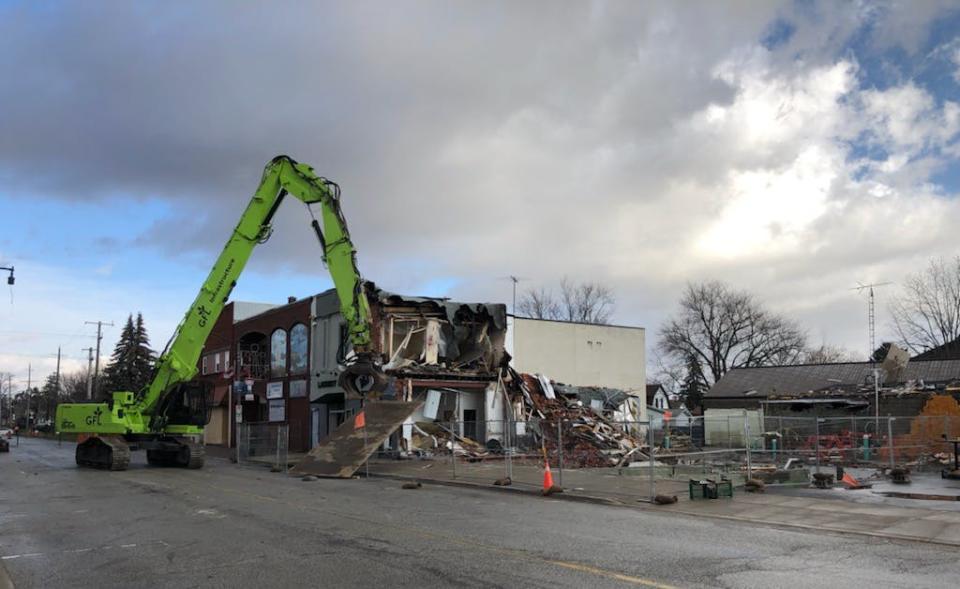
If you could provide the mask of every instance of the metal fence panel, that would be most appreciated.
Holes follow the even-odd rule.
[[[288,424],[266,423],[254,423],[238,423],[237,440],[237,462],[241,464],[256,464],[269,466],[273,469],[286,473],[289,465],[288,454],[290,430]]]

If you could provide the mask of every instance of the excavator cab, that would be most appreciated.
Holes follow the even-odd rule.
[[[212,387],[208,381],[189,381],[180,384],[164,398],[163,402],[159,406],[156,416],[163,421],[164,425],[186,425],[204,427],[209,423],[210,417]]]

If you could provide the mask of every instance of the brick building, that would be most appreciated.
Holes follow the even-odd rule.
[[[306,451],[359,409],[359,401],[346,399],[343,390],[337,385],[338,367],[349,347],[336,293],[332,290],[277,306],[238,302],[228,304],[209,336],[200,359],[200,378],[213,384],[213,412],[205,435],[207,444],[234,445],[238,417],[242,423],[284,423],[289,425],[289,449],[294,452]],[[444,299],[402,296],[382,291],[369,282],[365,291],[371,308],[374,352],[380,355],[391,381],[386,396],[397,398],[425,398],[428,390],[442,391],[436,417],[459,422],[463,434],[482,439],[496,435],[495,427],[486,427],[487,421],[502,420],[503,406],[494,391],[501,365],[509,358],[504,349],[506,330],[506,305],[467,304]]]

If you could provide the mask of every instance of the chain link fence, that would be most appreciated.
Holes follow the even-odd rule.
[[[360,471],[422,479],[451,480],[542,490],[548,465],[553,483],[568,493],[600,496],[627,501],[648,501],[659,495],[687,497],[693,484],[728,481],[737,488],[750,478],[761,479],[769,486],[786,485],[807,486],[816,471],[832,472],[835,467],[872,469],[882,474],[895,465],[917,472],[934,472],[953,467],[953,450],[944,440],[960,436],[960,416],[860,418],[764,417],[748,414],[717,419],[689,418],[673,421],[618,421],[587,417],[554,421],[549,420],[407,423],[391,436]]]
[[[288,453],[290,430],[288,424],[266,423],[254,423],[238,423],[236,456],[238,464],[250,464],[270,466],[274,470],[287,473],[289,465]]]
[[[885,469],[898,466],[908,468],[914,472],[937,472],[953,463],[953,449],[945,440],[960,437],[960,416],[881,417],[877,418],[853,417],[798,418],[773,416],[764,418],[764,430],[751,437],[751,450],[768,462],[775,463],[790,461],[811,465],[816,469],[828,467]]]

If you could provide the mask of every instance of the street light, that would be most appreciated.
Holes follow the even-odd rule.
[[[9,275],[7,279],[7,284],[11,286],[15,284],[14,269],[13,265],[10,267],[0,267],[0,270],[5,270],[9,271]]]

